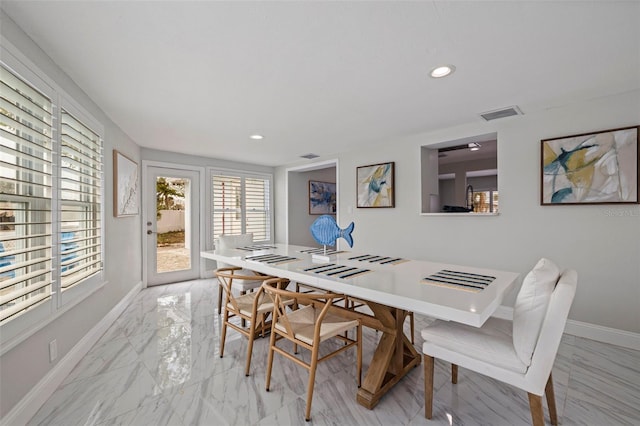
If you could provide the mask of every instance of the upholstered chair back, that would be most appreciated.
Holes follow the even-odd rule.
[[[221,235],[217,241],[215,249],[223,250],[252,245],[253,241],[253,233],[245,233],[247,234],[229,235]],[[232,266],[219,261],[218,261],[216,266],[219,268],[224,268]]]
[[[560,274],[558,267],[550,259],[542,258],[526,276],[519,292],[514,306],[513,321],[513,343],[516,354],[525,366],[529,366],[535,349],[552,294],[554,290]]]

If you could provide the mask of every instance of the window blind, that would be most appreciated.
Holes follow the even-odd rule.
[[[246,233],[253,233],[254,241],[266,241],[270,240],[270,215],[269,180],[257,178],[245,178],[245,199],[246,221]]]
[[[214,240],[223,234],[237,235],[250,232],[254,234],[254,241],[271,241],[270,179],[244,175],[240,173],[217,173],[212,173],[213,235]]]
[[[101,240],[101,185],[102,149],[100,136],[68,112],[62,108],[61,115],[60,196],[60,225],[59,242],[61,286],[63,291],[100,271],[102,267]]]
[[[52,286],[52,208],[53,174],[53,101],[4,67],[0,66],[1,93],[0,100],[0,298],[0,324],[51,298]]]
[[[242,179],[238,176],[214,175],[212,179],[213,205],[213,228],[214,240],[223,234],[242,234]]]

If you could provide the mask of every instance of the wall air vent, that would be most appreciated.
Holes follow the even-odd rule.
[[[503,108],[496,110],[480,113],[480,115],[484,120],[489,121],[498,119],[518,115],[523,115],[522,111],[520,110],[518,106],[511,106],[509,107]]]
[[[302,155],[301,158],[310,159],[318,158],[320,156],[312,153],[310,153],[308,154]]]

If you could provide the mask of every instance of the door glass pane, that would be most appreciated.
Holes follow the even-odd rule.
[[[191,238],[190,231],[191,227],[186,223],[190,216],[190,189],[191,179],[166,176],[156,177],[156,230],[157,234],[156,245],[156,273],[163,273],[191,269],[191,261],[190,244]]]

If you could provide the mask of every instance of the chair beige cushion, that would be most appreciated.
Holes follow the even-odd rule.
[[[495,365],[519,373],[527,372],[527,366],[520,359],[516,353],[513,346],[511,321],[494,318],[489,318],[483,326],[479,328],[458,323],[438,320],[420,332],[425,341],[425,346],[436,345],[463,354],[481,361],[489,361]]]
[[[560,274],[558,267],[548,259],[542,258],[527,275],[524,280],[514,306],[513,323],[513,345],[519,358],[526,366],[530,365],[532,356],[548,306],[550,298]]]
[[[244,295],[234,298],[240,311],[243,315],[250,316],[252,315],[252,310],[254,301],[258,293],[249,293]],[[272,312],[274,307],[274,304],[271,298],[263,295],[263,299],[257,308],[257,314]],[[289,305],[293,304],[294,300],[293,298],[286,298],[282,300],[285,305]],[[233,303],[227,303],[227,309],[234,310]]]
[[[315,308],[311,305],[309,305],[286,314],[296,339],[313,346],[314,328],[316,323],[316,319],[321,310]],[[358,320],[349,320],[329,312],[324,316],[320,330],[320,340],[321,342],[329,338],[343,333],[348,330],[358,326]],[[279,330],[286,333],[286,329],[281,316],[275,326]]]

